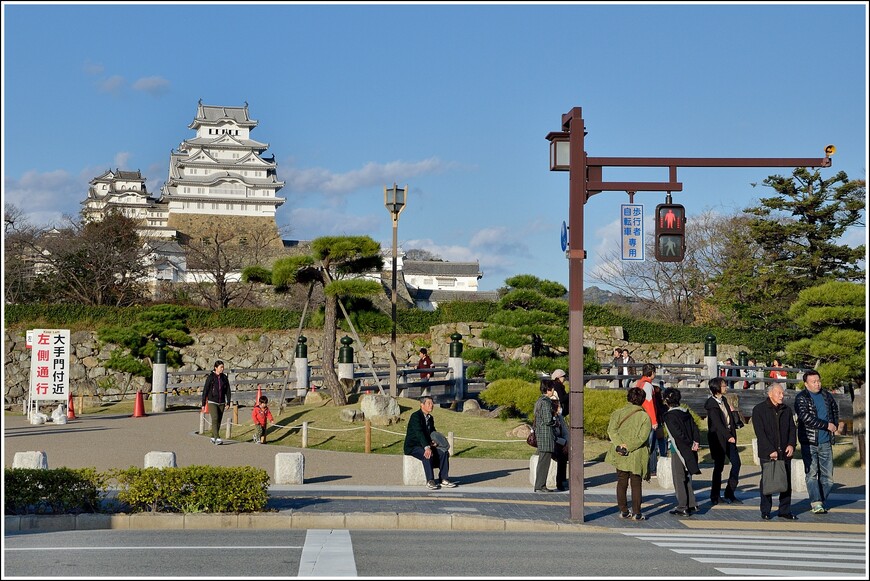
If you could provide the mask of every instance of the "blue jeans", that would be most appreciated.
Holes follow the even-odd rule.
[[[657,438],[655,428],[650,433],[647,445],[650,449],[650,453],[648,467],[648,471],[649,475],[657,473],[657,464],[658,456],[664,457],[668,456],[668,438]]]
[[[817,445],[802,445],[802,457],[805,471],[807,490],[810,503],[822,502],[828,498],[833,486],[833,461],[832,446],[830,442]]]

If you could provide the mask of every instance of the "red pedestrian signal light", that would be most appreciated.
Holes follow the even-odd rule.
[[[660,204],[656,206],[655,223],[655,257],[658,262],[679,262],[683,260],[685,253],[685,224],[686,220],[684,206],[677,204]]]

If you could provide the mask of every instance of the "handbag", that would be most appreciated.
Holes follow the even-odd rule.
[[[788,490],[789,486],[786,468],[784,460],[772,460],[762,464],[762,494],[768,495],[785,492]]]
[[[534,429],[532,429],[529,434],[526,441],[529,446],[537,448],[537,442],[536,435]]]

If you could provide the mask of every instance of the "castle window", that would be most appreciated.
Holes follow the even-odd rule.
[[[206,237],[202,237],[204,238],[201,238],[201,244],[204,246],[209,246],[211,245],[211,241],[210,238]]]
[[[211,205],[211,209],[214,210],[220,209],[219,208],[219,204],[213,202]]]
[[[197,202],[197,209],[201,209],[200,210],[204,209],[204,204],[202,201],[198,201],[200,202]]]

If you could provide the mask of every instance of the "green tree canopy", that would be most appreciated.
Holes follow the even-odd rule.
[[[318,284],[322,286],[325,298],[324,313],[324,329],[322,349],[323,356],[322,367],[324,385],[331,393],[333,405],[347,405],[347,393],[339,381],[335,368],[335,351],[338,310],[338,301],[344,298],[362,298],[372,296],[384,290],[379,282],[361,277],[364,273],[379,272],[383,265],[380,244],[367,236],[328,236],[312,240],[310,254],[277,259],[272,268],[270,281],[277,292],[286,292],[294,284]],[[243,271],[243,280],[267,280],[266,271],[261,267],[251,267]]]
[[[834,387],[845,384],[865,370],[866,348],[865,324],[866,320],[865,287],[857,283],[834,281],[805,289],[799,293],[798,298],[789,309],[789,314],[807,336],[786,345],[786,351],[792,360],[818,370],[825,386]]]

